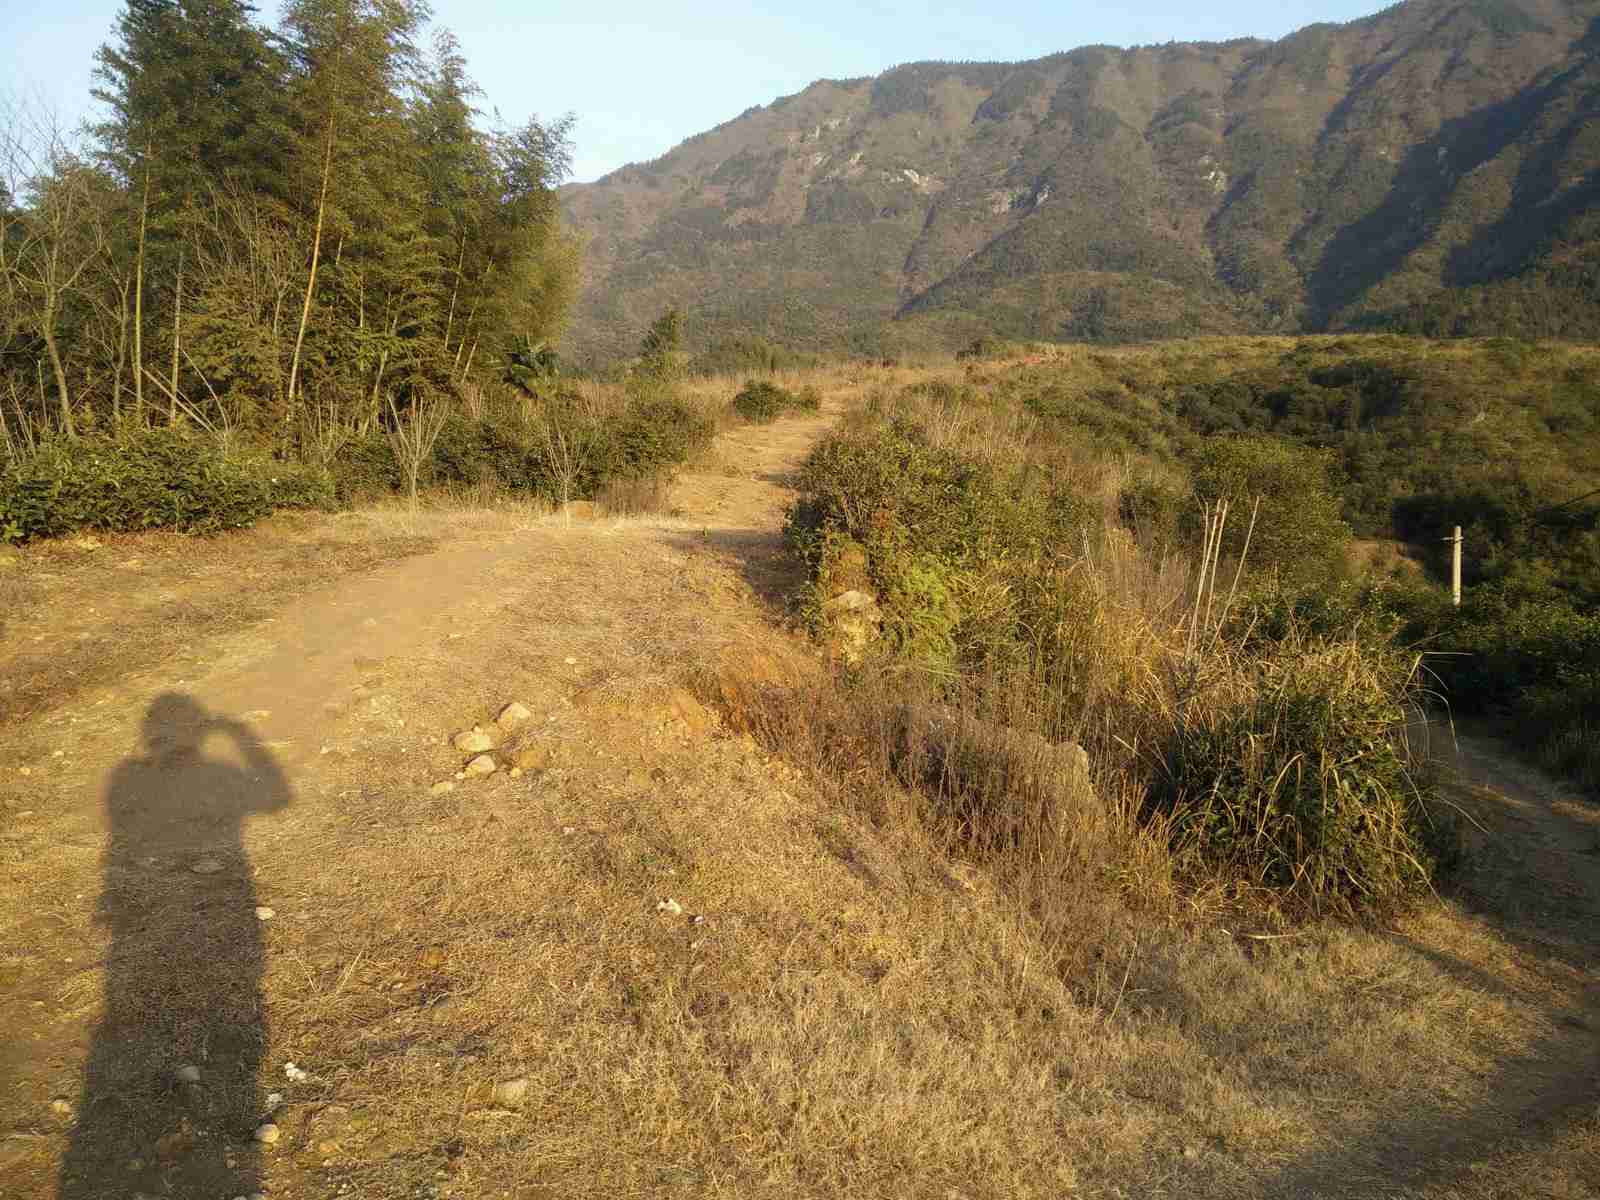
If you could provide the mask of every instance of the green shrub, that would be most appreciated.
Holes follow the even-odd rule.
[[[1431,608],[1413,612],[1409,634],[1426,641],[1431,652],[1429,664],[1452,708],[1459,712],[1486,715],[1508,723],[1519,731],[1518,744],[1547,765],[1600,796],[1600,747],[1595,714],[1600,713],[1600,613],[1579,607],[1578,602],[1550,587],[1523,592],[1508,587],[1488,586],[1469,590],[1459,610],[1437,600]]]
[[[120,436],[49,440],[30,458],[10,463],[0,475],[0,540],[19,541],[62,535],[79,529],[130,531],[164,528],[206,533],[246,526],[278,508],[331,507],[336,499],[332,481],[325,473],[247,453],[224,453],[215,440],[178,428],[161,428]]]
[[[398,491],[402,485],[402,474],[389,439],[378,430],[346,441],[330,464],[336,495],[340,504],[349,505]]]
[[[956,360],[993,360],[1019,356],[1026,348],[1019,343],[991,334],[985,334],[977,337],[965,347],[955,353]]]
[[[676,397],[669,395],[652,395],[632,402],[609,431],[609,449],[605,462],[607,475],[636,478],[654,474],[680,465],[709,443],[715,432],[713,422]]]
[[[453,417],[445,425],[433,448],[424,479],[433,485],[450,484],[494,487],[513,492],[540,492],[548,487],[549,473],[525,431],[514,426],[493,421]]]
[[[786,411],[799,407],[799,401],[793,392],[769,381],[750,380],[732,401],[733,410],[742,418],[753,423],[765,424],[774,421]]]
[[[1276,570],[1287,582],[1303,587],[1326,586],[1345,571],[1350,531],[1340,515],[1341,503],[1329,484],[1329,456],[1270,437],[1213,437],[1202,440],[1192,462],[1195,497],[1203,503],[1226,499],[1232,505],[1224,538],[1224,552],[1233,558],[1244,552],[1248,533],[1248,563],[1252,568]],[[1199,506],[1192,506],[1180,528],[1193,544],[1199,544]],[[1254,528],[1250,531],[1250,513],[1255,499],[1262,501]]]
[[[773,373],[779,370],[792,369],[813,365],[816,356],[803,355],[773,343],[758,335],[735,335],[720,340],[692,358],[689,365],[690,372],[699,375],[726,375],[747,372]]]

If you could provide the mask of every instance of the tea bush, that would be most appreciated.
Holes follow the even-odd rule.
[[[0,471],[0,540],[19,541],[62,535],[79,529],[130,531],[164,528],[207,533],[246,526],[277,508],[325,508],[335,505],[334,483],[326,473],[248,453],[227,453],[212,439],[178,427],[148,430],[122,435],[48,440],[29,458],[13,461]]]

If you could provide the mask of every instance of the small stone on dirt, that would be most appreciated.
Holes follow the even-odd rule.
[[[276,914],[273,908],[266,906],[259,906],[255,908],[255,914],[258,920],[263,921],[270,921]]]
[[[530,1086],[530,1082],[526,1076],[519,1076],[501,1081],[494,1086],[494,1098],[496,1102],[509,1106],[514,1106],[520,1103],[526,1096]]]
[[[578,659],[572,656],[565,657],[565,664],[570,666],[577,665]]]
[[[196,874],[209,875],[221,872],[224,868],[223,863],[216,858],[207,856],[196,860],[191,866],[191,871]]]
[[[268,1146],[274,1144],[281,1138],[281,1131],[276,1124],[269,1122],[256,1127],[253,1137],[258,1142]]]
[[[201,1073],[199,1067],[192,1065],[184,1065],[177,1068],[176,1077],[180,1083],[197,1084],[201,1081]]]
[[[464,769],[466,775],[480,777],[494,774],[498,768],[495,760],[490,754],[479,754],[468,763]]]
[[[460,732],[453,737],[453,744],[456,750],[465,754],[475,754],[494,749],[497,743],[492,734],[475,725],[471,730]]]
[[[551,748],[545,744],[530,744],[518,748],[511,754],[511,760],[514,765],[525,770],[539,770],[548,766],[552,757]]]
[[[503,729],[513,729],[529,721],[533,715],[530,709],[518,701],[513,701],[506,704],[496,717],[496,724]]]
[[[430,795],[437,797],[452,792],[455,788],[455,782],[446,780],[434,783],[430,788]]]

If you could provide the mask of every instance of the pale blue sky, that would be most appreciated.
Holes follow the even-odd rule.
[[[1124,45],[1251,36],[1276,37],[1314,21],[1344,21],[1384,8],[1383,0],[1245,0],[1226,7],[1158,0],[1138,7],[1096,0],[1071,5],[1032,0],[914,3],[907,0],[817,0],[780,6],[735,4],[720,0],[678,5],[666,0],[612,0],[591,4],[512,3],[508,0],[435,0],[435,17],[457,33],[487,106],[498,107],[507,121],[577,112],[575,179],[589,180],[627,162],[649,160],[696,133],[820,79],[872,75],[898,63],[923,60],[1020,60],[1096,42]],[[0,88],[47,102],[71,122],[88,112],[93,50],[108,38],[122,0],[0,0]],[[276,3],[265,0],[262,11],[275,15]]]

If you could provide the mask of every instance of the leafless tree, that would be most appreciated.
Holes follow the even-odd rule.
[[[449,417],[449,408],[442,397],[420,388],[403,414],[396,405],[392,393],[386,397],[392,423],[386,431],[394,455],[405,477],[412,509],[415,510],[420,476]]]

